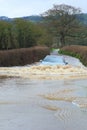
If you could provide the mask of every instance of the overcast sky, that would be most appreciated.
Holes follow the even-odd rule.
[[[7,16],[11,18],[16,17],[27,16],[34,15],[38,15],[48,10],[49,8],[50,10],[53,6],[53,4],[66,4],[71,5],[78,8],[78,7],[81,8],[82,12],[83,12],[87,13],[87,0],[0,0],[0,16]]]

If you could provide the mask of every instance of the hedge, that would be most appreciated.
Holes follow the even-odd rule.
[[[60,53],[69,55],[80,59],[81,62],[86,66],[87,66],[87,46],[73,45],[68,45],[70,46],[66,46],[60,49]]]
[[[35,47],[27,48],[16,49],[10,50],[0,51],[0,67],[16,66],[20,66],[28,64],[33,64],[31,63],[37,62],[41,59],[42,59],[47,55],[50,53],[50,49],[48,47],[36,46]]]

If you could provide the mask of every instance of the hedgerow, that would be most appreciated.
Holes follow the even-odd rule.
[[[87,46],[73,45],[68,45],[70,46],[66,46],[60,49],[59,53],[69,55],[80,59],[81,62],[86,66],[87,66]]]

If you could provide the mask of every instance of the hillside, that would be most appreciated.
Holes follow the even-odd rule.
[[[87,13],[83,14],[77,15],[77,17],[82,23],[87,24]]]
[[[18,17],[17,18],[19,18],[27,20],[34,22],[40,22],[42,19],[42,17],[38,15],[36,15],[32,16],[34,15],[30,16]],[[11,18],[4,16],[0,16],[0,20],[5,21],[9,21],[9,22],[14,20],[15,18]]]
[[[19,17],[19,18],[32,21],[33,22],[39,22],[43,20],[43,18],[41,16],[37,15],[33,15],[31,16],[27,16]],[[79,15],[77,15],[78,21],[79,19],[82,23],[87,24],[87,13],[83,13]],[[16,18],[11,18],[4,16],[0,16],[0,20],[9,21],[11,21],[15,19]]]

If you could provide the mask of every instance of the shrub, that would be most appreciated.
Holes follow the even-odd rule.
[[[62,48],[61,47],[60,53],[70,55],[80,59],[80,60],[83,64],[87,66],[87,46],[73,45],[69,45],[71,46],[66,46]]]
[[[37,62],[41,59],[43,58],[50,53],[50,51],[48,47],[37,46],[35,47],[28,48],[16,49],[10,50],[0,51],[0,66],[5,66],[3,67],[12,66],[17,66],[22,65],[31,64],[35,62]]]

